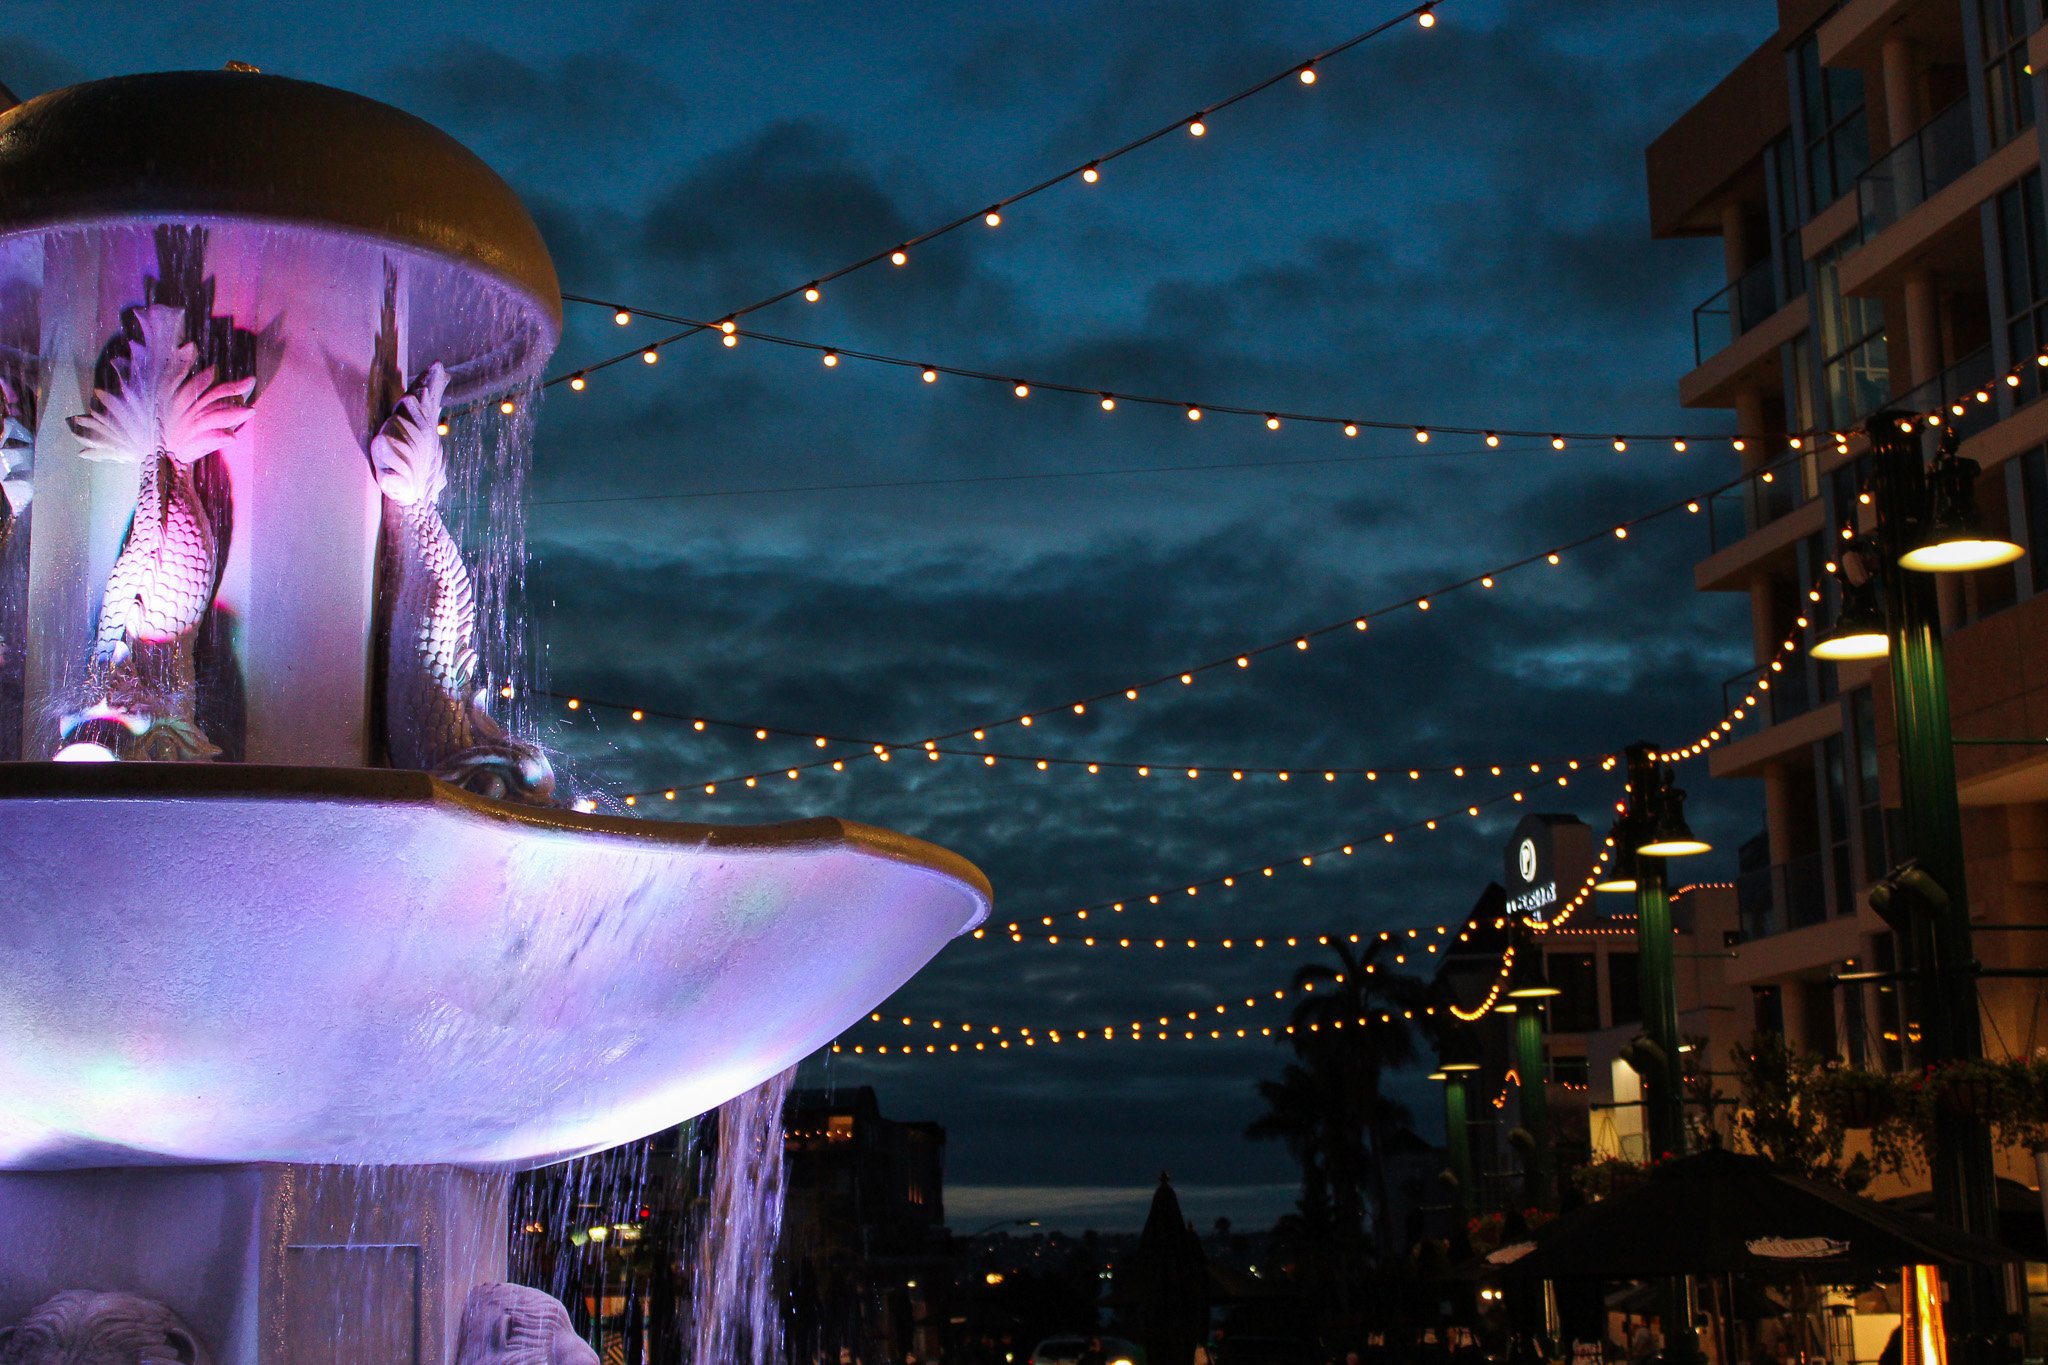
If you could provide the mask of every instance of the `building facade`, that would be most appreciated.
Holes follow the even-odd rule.
[[[1888,408],[1942,416],[1983,470],[1976,491],[1986,522],[2030,550],[2016,565],[1943,578],[1941,606],[1958,761],[1976,955],[1993,972],[2048,963],[2048,851],[2048,631],[2048,331],[2048,202],[2043,193],[2041,108],[2048,47],[2039,0],[1778,0],[1776,31],[1648,148],[1651,228],[1658,237],[1720,237],[1727,285],[1694,309],[1695,367],[1678,381],[1685,405],[1733,411],[1742,481],[1710,505],[1711,553],[1696,566],[1697,589],[1748,596],[1756,663],[1727,681],[1729,709],[1757,696],[1740,727],[1708,755],[1713,777],[1761,789],[1764,827],[1742,847],[1728,985],[1747,991],[1745,1030],[1778,1030],[1798,1047],[1865,1066],[1911,1067],[1917,1028],[1891,984],[1833,982],[1842,970],[1888,971],[1898,962],[1892,934],[1867,905],[1867,891],[1896,861],[1897,778],[1886,662],[1826,664],[1807,653],[1837,602],[1828,566],[1846,531],[1871,528],[1863,422]],[[1988,1054],[2032,1057],[2047,1045],[2039,980],[1986,977],[1979,985]],[[1787,640],[1798,646],[1775,675],[1763,672]]]

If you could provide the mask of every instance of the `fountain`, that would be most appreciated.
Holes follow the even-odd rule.
[[[963,859],[917,840],[833,818],[742,828],[629,820],[579,809],[537,739],[520,609],[522,478],[538,375],[560,336],[560,295],[546,249],[516,196],[472,153],[410,115],[348,93],[239,68],[93,81],[0,112],[0,925],[0,1361],[456,1362],[579,1360],[559,1304],[504,1281],[508,1174],[636,1139],[760,1086],[827,1042],[988,913],[988,883]]]

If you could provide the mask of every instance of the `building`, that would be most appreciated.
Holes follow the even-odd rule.
[[[945,1225],[943,1195],[946,1132],[939,1123],[894,1121],[883,1116],[872,1087],[793,1091],[785,1110],[786,1196],[782,1247],[791,1269],[792,1340],[801,1350],[837,1360],[841,1345],[868,1359],[878,1344],[901,1360],[909,1352],[935,1360],[943,1344],[953,1277],[952,1239]]]
[[[1469,1023],[1479,1069],[1457,1082],[1463,1086],[1475,1181],[1464,1202],[1471,1215],[1526,1206],[1522,1158],[1510,1136],[1525,1125],[1514,1035],[1523,1009],[1543,1009],[1546,1094],[1551,1139],[1562,1171],[1602,1156],[1647,1159],[1639,1080],[1621,1053],[1642,1032],[1638,942],[1633,896],[1621,894],[1578,895],[1594,867],[1596,833],[1576,816],[1534,813],[1521,820],[1506,844],[1503,881],[1486,887],[1444,955],[1436,977],[1444,997],[1473,1012],[1493,991],[1515,915],[1553,926],[1517,951],[1540,951],[1544,978],[1560,992],[1546,1001],[1496,1000],[1493,1010]],[[1672,895],[1676,986],[1681,1035],[1711,1060],[1724,1057],[1749,1030],[1747,992],[1730,985],[1737,921],[1734,887],[1719,883],[1675,886]]]
[[[1756,663],[1727,681],[1725,701],[1747,716],[1709,756],[1713,778],[1760,788],[1764,827],[1742,849],[1730,986],[1747,990],[1747,1029],[1777,1030],[1801,1048],[1869,1066],[1909,1066],[1916,1029],[1891,985],[1831,982],[1846,967],[1885,972],[1897,962],[1892,934],[1867,906],[1867,890],[1895,862],[1892,702],[1884,663],[1829,665],[1807,655],[1837,596],[1826,568],[1845,527],[1870,528],[1863,438],[1834,439],[1885,408],[1944,414],[1983,471],[1976,490],[1985,519],[2031,550],[2015,566],[1944,577],[1942,607],[1954,728],[1959,738],[2010,739],[2048,734],[2048,403],[2041,402],[2048,348],[2048,201],[2043,197],[2041,89],[2048,49],[2039,0],[1777,0],[1777,30],[1647,149],[1648,194],[1656,237],[1720,237],[1727,285],[1694,309],[1695,367],[1678,381],[1688,407],[1733,410],[1742,483],[1710,505],[1711,552],[1695,567],[1698,590],[1748,595]],[[1992,970],[2042,966],[2048,906],[2048,747],[1967,745],[1957,755],[1977,956]],[[2033,1055],[2043,1046],[2040,981],[1987,978],[1980,983],[1986,1047],[1994,1055]],[[1768,665],[1788,639],[1799,646],[1774,674]],[[2022,1174],[2024,1153],[2006,1153],[2001,1173]]]

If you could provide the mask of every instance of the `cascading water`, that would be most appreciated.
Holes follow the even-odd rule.
[[[783,1328],[776,1262],[785,1194],[784,1110],[796,1071],[794,1067],[724,1104],[717,1112],[717,1142],[696,1249],[691,1311],[691,1349],[687,1365],[774,1365],[781,1360]]]

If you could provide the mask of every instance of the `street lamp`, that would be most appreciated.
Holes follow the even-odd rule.
[[[1843,551],[1841,579],[1842,602],[1834,622],[1812,647],[1810,652],[1815,658],[1835,662],[1881,658],[1889,652],[1890,642],[1882,606],[1878,600],[1875,580],[1871,577],[1862,552],[1854,548]],[[1852,570],[1861,571],[1861,582],[1851,577]]]
[[[1911,857],[1911,879],[1894,874],[1871,903],[1895,932],[1922,1025],[1922,1060],[1934,1065],[1983,1057],[1956,773],[1938,604],[1931,574],[1968,571],[2011,563],[2023,552],[2013,541],[1985,533],[1975,505],[1976,462],[1957,457],[1954,428],[1944,429],[1932,464],[1924,464],[1917,435],[1900,429],[1904,414],[1889,411],[1871,418],[1866,429],[1872,453],[1873,561],[1882,584],[1898,761],[1903,851]],[[1935,1107],[1931,1164],[1937,1215],[1947,1224],[1978,1235],[1996,1236],[1994,1163],[1985,1122],[1944,1105]],[[1959,1342],[1972,1356],[1991,1336],[1997,1289],[1984,1275],[1958,1276],[1954,1321]],[[1889,889],[1895,882],[1915,894],[1896,894]]]
[[[1627,837],[1626,820],[1617,820],[1609,831],[1608,844],[1612,850],[1607,869],[1593,884],[1594,891],[1605,893],[1634,893],[1638,888],[1636,858],[1636,851]]]

